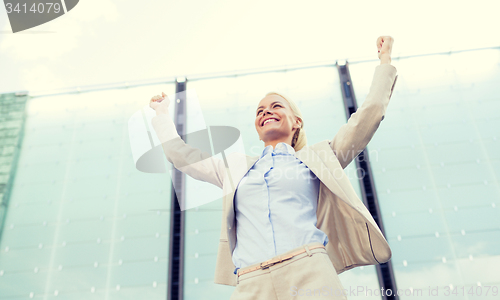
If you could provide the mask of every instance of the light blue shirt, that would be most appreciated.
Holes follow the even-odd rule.
[[[288,144],[282,142],[277,144],[275,149],[270,145],[264,149],[259,159],[240,181],[235,194],[236,228],[237,239],[232,258],[235,268],[236,275],[237,269],[265,261],[273,257],[308,243],[319,242],[326,246],[328,239],[327,235],[316,227],[317,223],[317,204],[320,181],[295,155],[295,150]]]

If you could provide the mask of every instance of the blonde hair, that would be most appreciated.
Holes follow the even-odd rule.
[[[295,117],[297,117],[300,119],[301,127],[297,129],[292,139],[292,144],[290,145],[294,148],[295,152],[300,150],[305,146],[307,145],[307,141],[306,134],[303,128],[304,126],[304,122],[302,116],[302,114],[298,107],[290,98],[286,96],[282,93],[280,93],[272,91],[272,92],[267,93],[266,96],[273,95],[277,95],[281,97],[286,100],[286,101],[289,105]]]

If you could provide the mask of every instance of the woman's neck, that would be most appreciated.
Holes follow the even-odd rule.
[[[269,146],[270,145],[275,149],[277,144],[280,144],[278,143],[283,142],[291,146],[291,141],[281,139],[277,139],[279,140],[276,140],[265,142],[265,147]]]

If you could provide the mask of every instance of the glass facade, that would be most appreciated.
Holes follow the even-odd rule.
[[[493,295],[493,285],[498,290],[500,283],[500,188],[499,184],[500,172],[500,119],[498,115],[500,111],[499,87],[500,77],[500,50],[486,50],[447,55],[411,58],[392,62],[397,66],[399,77],[384,119],[374,137],[367,148],[370,153],[370,160],[387,238],[393,253],[392,260],[397,286],[405,292],[400,299],[411,299],[423,293],[423,297],[439,293],[440,299],[498,299],[500,294]],[[372,64],[353,64],[350,69],[358,102],[364,98],[368,92],[371,80]]]
[[[27,102],[24,134],[8,204],[1,207],[1,213],[6,212],[0,243],[0,299],[45,298],[72,299],[167,299],[171,192],[170,172],[157,174],[138,171],[135,166],[128,128],[130,117],[147,105],[151,97],[162,92],[175,95],[175,84],[146,86],[32,98]],[[420,298],[449,299],[498,299],[500,286],[500,192],[500,120],[499,113],[500,51],[496,49],[407,58],[393,61],[399,76],[383,121],[367,148],[386,236],[392,250],[392,264],[400,299]],[[264,147],[257,134],[254,124],[257,103],[270,91],[282,92],[294,100],[302,112],[309,145],[334,137],[340,127],[347,122],[337,68],[330,66],[273,72],[187,81],[187,89],[195,92],[199,103],[187,102],[187,134],[212,126],[232,126],[239,130],[242,150],[249,155],[260,155]],[[184,300],[228,299],[235,287],[213,284],[221,226],[222,206],[222,190],[215,186],[186,177],[185,199],[186,203],[199,203],[208,197],[214,201],[185,211],[183,289]],[[341,282],[350,293],[349,299],[381,299],[376,266],[354,268],[339,275]],[[353,87],[359,108],[367,96],[377,62],[349,63]],[[345,170],[357,194],[361,197],[361,189],[354,160]],[[0,176],[7,170],[0,164]],[[4,155],[11,148],[2,147]]]
[[[169,213],[170,203],[170,173],[152,174],[139,172],[135,167],[128,134],[128,121],[131,115],[147,104],[152,96],[161,92],[174,93],[173,84],[33,98],[27,102],[25,131],[17,169],[6,217],[0,250],[0,299],[50,298],[71,299],[165,299],[166,295],[170,217]]]

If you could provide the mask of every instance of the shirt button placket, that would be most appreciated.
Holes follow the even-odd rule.
[[[269,187],[269,180],[272,180],[272,175],[271,173],[274,168],[274,152],[271,151],[266,157],[266,167],[265,169],[266,171],[264,175],[264,179],[266,184],[267,192],[268,215],[267,217],[269,222],[270,239],[269,243],[270,255],[275,256],[276,254],[275,235],[273,225],[271,221],[271,212],[272,214],[270,207],[271,197]]]

